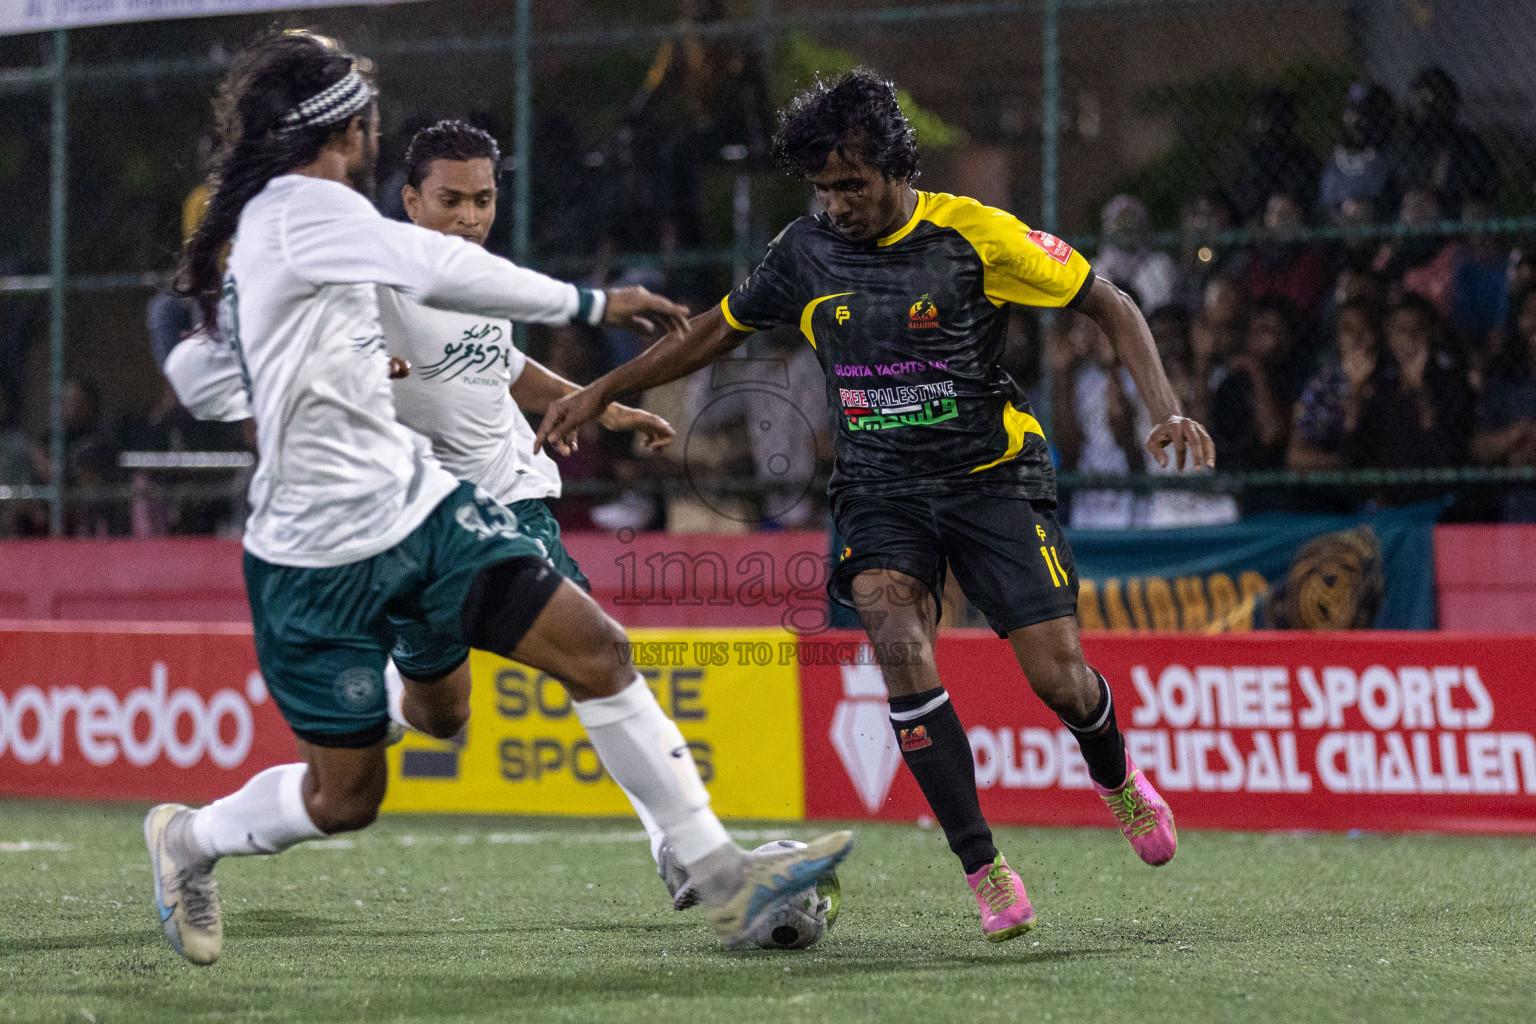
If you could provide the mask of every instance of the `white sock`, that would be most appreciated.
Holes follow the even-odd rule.
[[[209,858],[277,853],[303,841],[322,838],[324,834],[312,822],[304,804],[302,789],[308,766],[302,762],[268,768],[252,777],[241,789],[194,812],[191,825],[192,839],[200,851]]]
[[[645,805],[632,793],[621,785],[620,788],[631,803],[648,837],[653,860],[659,864],[660,850],[666,839],[665,833]]]
[[[731,841],[709,806],[710,799],[690,752],[676,724],[668,719],[638,673],[633,683],[615,695],[575,703],[576,713],[606,769],[638,805],[646,807],[674,849],[684,867],[703,859],[705,855]]]

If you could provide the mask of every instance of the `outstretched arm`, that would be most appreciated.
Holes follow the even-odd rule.
[[[569,454],[579,426],[599,417],[616,395],[640,391],[678,379],[712,362],[741,343],[746,334],[731,328],[718,305],[690,320],[684,330],[670,333],[640,355],[611,371],[584,388],[553,402],[544,416],[535,441],[535,452],[547,442],[562,454]]]
[[[580,390],[580,386],[562,377],[535,360],[526,358],[522,371],[512,383],[510,390],[511,396],[518,406],[529,413],[542,414],[558,399]],[[614,432],[634,431],[640,434],[644,448],[658,450],[669,445],[677,433],[666,420],[647,411],[615,402],[609,404],[600,415],[599,421],[604,428]]]
[[[1155,425],[1144,445],[1162,467],[1168,465],[1167,447],[1173,446],[1174,468],[1214,468],[1215,447],[1204,427],[1185,417],[1164,371],[1148,326],[1133,301],[1117,287],[1102,278],[1097,278],[1078,309],[1097,323],[1112,343],[1120,359],[1130,373]],[[1185,461],[1186,449],[1190,458]]]

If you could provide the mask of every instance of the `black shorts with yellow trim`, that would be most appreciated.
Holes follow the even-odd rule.
[[[1018,628],[1077,614],[1078,579],[1070,546],[1055,516],[1053,503],[960,490],[941,495],[839,493],[833,501],[833,519],[845,546],[826,586],[831,599],[858,611],[864,593],[854,580],[861,572],[877,568],[894,570],[918,579],[928,590],[941,610],[946,573],[951,568],[964,594],[983,614],[1000,637]]]

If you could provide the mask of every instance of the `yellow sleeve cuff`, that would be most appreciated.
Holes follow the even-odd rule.
[[[721,300],[720,307],[724,316],[728,323],[734,330],[746,333],[757,330],[740,322],[731,312],[728,305],[728,301],[729,295]]]

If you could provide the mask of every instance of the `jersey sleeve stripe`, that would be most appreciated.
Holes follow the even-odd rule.
[[[1037,419],[1033,416],[1016,409],[1011,402],[1004,406],[1004,424],[1009,440],[1006,450],[999,458],[970,470],[972,474],[986,470],[1015,458],[1022,452],[1027,435],[1033,433],[1044,439],[1045,435]]]
[[[725,318],[729,325],[735,330],[740,332],[749,333],[757,330],[740,322],[731,312],[728,304],[729,296],[727,296],[721,300],[720,307]]]
[[[1065,308],[1074,310],[1078,308],[1088,295],[1096,278],[1095,273],[1090,267],[1085,278],[1072,298],[1066,303]]]

